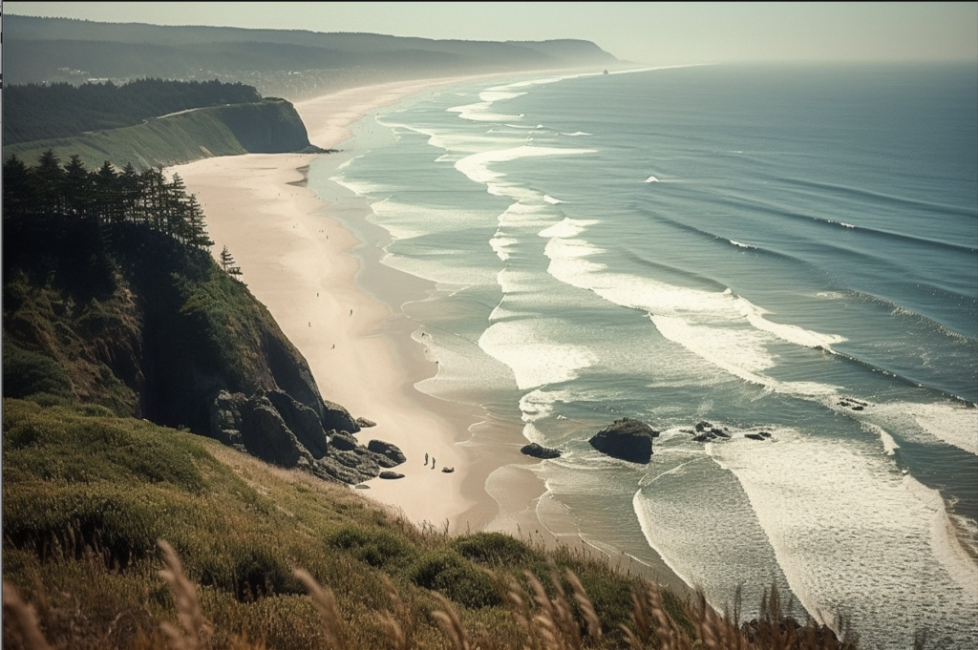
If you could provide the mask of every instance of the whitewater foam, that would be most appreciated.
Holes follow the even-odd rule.
[[[978,604],[978,572],[972,562],[969,566],[948,536],[936,533],[935,526],[944,527],[948,519],[939,494],[899,471],[888,457],[849,441],[817,438],[784,428],[776,433],[781,442],[733,441],[707,448],[721,466],[732,471],[743,487],[792,590],[809,612],[823,621],[845,607],[867,643],[896,647],[924,626],[937,621],[943,632],[963,643],[978,631],[973,614]],[[964,579],[949,572],[964,571]]]
[[[570,381],[578,376],[579,371],[594,364],[595,360],[589,349],[583,346],[556,342],[549,339],[545,332],[556,324],[543,319],[526,317],[502,321],[495,319],[480,337],[479,346],[488,354],[509,366],[513,371],[519,390],[527,390],[549,384]]]

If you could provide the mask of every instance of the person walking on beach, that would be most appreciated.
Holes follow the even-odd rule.
[[[428,453],[425,453],[425,458],[424,465],[427,466],[429,460],[429,456]]]
[[[435,459],[436,458],[432,457],[432,461],[431,468],[432,470],[435,469]]]

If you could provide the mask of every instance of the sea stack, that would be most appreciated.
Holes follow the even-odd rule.
[[[624,418],[616,421],[592,437],[589,441],[592,446],[599,451],[615,458],[631,462],[646,464],[650,462],[652,453],[652,439],[660,434],[643,422],[629,418]]]

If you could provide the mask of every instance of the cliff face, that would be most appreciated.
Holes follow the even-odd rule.
[[[280,99],[268,98],[258,102],[201,108],[148,120],[138,125],[88,133],[72,137],[26,142],[5,146],[2,153],[5,160],[14,155],[28,164],[34,164],[45,151],[51,150],[59,159],[66,160],[74,154],[88,167],[97,168],[107,160],[121,170],[130,161],[137,170],[174,165],[206,157],[249,153],[277,153],[302,151],[311,149],[306,129],[292,104]]]
[[[213,109],[223,124],[225,124],[244,149],[252,153],[280,153],[300,151],[310,146],[305,126],[292,104],[282,99],[266,98],[260,102],[226,106]]]
[[[52,223],[51,233],[68,228],[75,236],[18,240],[26,234],[13,227],[4,242],[5,251],[22,243],[21,252],[5,258],[4,313],[4,396],[34,399],[41,402],[76,401],[101,404],[119,413],[210,436],[282,466],[303,468],[323,478],[353,483],[377,476],[381,467],[393,466],[389,458],[355,443],[352,449],[336,447],[329,440],[342,435],[345,448],[348,435],[361,430],[354,418],[341,406],[323,400],[305,359],[284,335],[267,310],[248,291],[244,284],[223,272],[205,251],[187,247],[166,234],[133,224],[116,224],[107,235],[97,224],[77,218],[69,225]],[[65,263],[66,249],[73,249],[77,264]],[[52,270],[51,260],[61,260]]]

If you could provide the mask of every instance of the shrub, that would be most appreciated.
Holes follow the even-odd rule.
[[[481,532],[456,538],[451,542],[451,546],[463,556],[474,561],[495,566],[504,566],[508,568],[520,567],[534,560],[541,561],[541,555],[522,542],[511,536],[496,532]]]
[[[327,537],[327,544],[332,547],[349,551],[357,560],[378,568],[393,565],[404,565],[413,560],[416,552],[409,542],[402,536],[388,531],[346,524]]]
[[[495,585],[488,575],[454,552],[449,551],[425,554],[411,567],[410,578],[416,585],[443,593],[452,600],[474,609],[498,605],[501,601]]]
[[[3,343],[3,397],[23,398],[38,394],[46,394],[59,397],[71,397],[71,384],[63,369],[52,359],[42,354],[25,350],[5,339]]]

